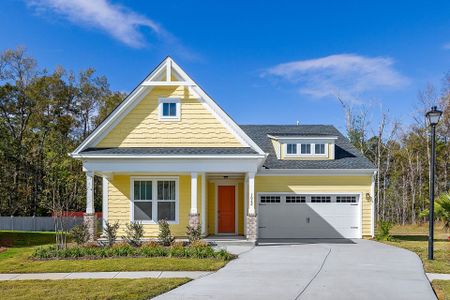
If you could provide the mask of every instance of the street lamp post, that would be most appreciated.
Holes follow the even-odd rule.
[[[436,125],[437,125],[442,114],[442,111],[438,110],[436,106],[433,106],[430,111],[426,112],[426,116],[428,123],[431,127],[431,153],[430,172],[429,187],[430,197],[429,220],[429,225],[428,248],[428,259],[433,261],[433,251],[434,229],[434,197],[435,175],[435,131]]]

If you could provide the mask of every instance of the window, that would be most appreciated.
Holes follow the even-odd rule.
[[[177,222],[178,217],[177,207],[178,183],[176,179],[168,178],[146,178],[142,179],[139,178],[133,179],[132,192],[133,197],[132,202],[132,221],[153,222],[157,222],[158,220],[165,219],[170,222]]]
[[[311,154],[311,144],[301,144],[301,154]]]
[[[160,98],[159,101],[159,114],[160,120],[180,120],[180,99],[178,98]]]
[[[287,144],[287,154],[297,154],[297,144]]]
[[[315,144],[315,154],[325,154],[325,144]]]
[[[260,202],[263,203],[280,203],[281,201],[281,197],[279,196],[261,196],[260,198]]]
[[[331,202],[331,197],[329,196],[311,196],[311,202],[314,203],[327,203]]]
[[[305,203],[306,201],[306,197],[304,196],[286,196],[286,203]]]
[[[356,196],[336,196],[336,202],[339,203],[354,203],[358,202],[356,200]]]

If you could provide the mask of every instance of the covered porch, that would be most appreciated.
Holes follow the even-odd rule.
[[[241,238],[254,242],[257,238],[257,222],[254,183],[256,172],[260,159],[248,158],[239,160],[233,159],[187,160],[167,161],[162,165],[153,160],[148,160],[138,163],[133,160],[125,160],[121,162],[108,160],[89,160],[84,162],[87,186],[86,207],[86,222],[91,229],[92,239],[94,235],[94,223],[93,219],[94,209],[94,176],[102,176],[102,206],[104,223],[108,222],[112,223],[119,222],[118,236],[125,235],[125,225],[131,222],[141,222],[144,226],[145,238],[156,238],[159,230],[157,221],[162,218],[168,219],[172,234],[178,238],[186,238],[186,226],[201,226],[202,237]]]

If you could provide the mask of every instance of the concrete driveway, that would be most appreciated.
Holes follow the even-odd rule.
[[[267,242],[243,254],[236,260],[217,272],[189,283],[158,297],[157,299],[273,299],[279,300],[286,299],[394,299],[422,300],[437,299],[424,273],[420,259],[413,252],[367,240],[346,240],[308,241],[303,240],[289,243],[275,242]]]

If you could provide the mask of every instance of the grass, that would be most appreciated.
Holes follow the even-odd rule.
[[[450,300],[450,281],[446,280],[434,280],[432,283],[433,288],[435,291],[437,295],[439,300]]]
[[[2,299],[45,299],[49,300],[64,299],[128,299],[126,300],[148,299],[161,294],[189,281],[189,279],[181,278],[175,279],[91,279],[57,280],[37,280],[15,281],[4,281],[0,282],[0,289],[2,292]]]
[[[8,232],[2,231],[0,234],[0,241],[8,241],[12,247],[7,249],[7,251],[0,253],[0,273],[23,273],[46,272],[89,272],[112,271],[213,271],[222,268],[227,262],[217,259],[171,258],[166,257],[144,258],[112,258],[89,260],[62,260],[34,261],[29,259],[34,250],[37,245],[41,245],[54,243],[54,234],[48,233],[14,232]]]
[[[428,224],[422,224],[420,225],[414,225],[396,226],[391,230],[391,234],[393,237],[393,241],[383,241],[383,243],[407,249],[416,253],[422,260],[426,272],[433,273],[445,273],[450,274],[450,242],[447,238],[450,234],[443,231],[441,224],[436,224],[435,229],[434,256],[434,260],[430,261],[427,258],[427,253],[428,239],[427,234]]]

